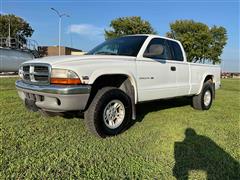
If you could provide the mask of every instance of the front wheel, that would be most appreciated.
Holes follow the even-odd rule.
[[[202,110],[207,110],[211,107],[213,99],[213,95],[214,91],[213,84],[209,81],[208,81],[204,83],[203,86],[202,90],[200,94],[193,97],[192,100],[192,104],[195,109]]]
[[[85,113],[85,123],[88,129],[94,134],[101,137],[111,136],[116,135],[120,133],[126,128],[129,123],[131,119],[131,100],[129,96],[121,90],[116,88],[108,87],[106,87],[99,90],[90,105],[88,109]]]

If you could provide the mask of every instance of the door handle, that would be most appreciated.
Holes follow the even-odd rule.
[[[175,66],[171,66],[171,71],[176,71],[176,67]]]

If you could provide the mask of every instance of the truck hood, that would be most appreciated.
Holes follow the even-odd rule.
[[[84,55],[80,56],[72,55],[67,55],[63,56],[52,56],[41,58],[39,58],[32,60],[24,62],[25,63],[46,63],[52,65],[57,65],[70,63],[75,62],[75,63],[79,61],[82,63],[86,63],[91,62],[95,60],[115,60],[113,61],[120,60],[133,60],[137,57],[126,56],[108,55]]]

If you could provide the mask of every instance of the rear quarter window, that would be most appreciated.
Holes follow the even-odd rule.
[[[177,42],[173,41],[168,41],[169,46],[171,51],[172,57],[171,61],[172,60],[179,61],[183,61],[183,55],[182,50],[180,46]]]

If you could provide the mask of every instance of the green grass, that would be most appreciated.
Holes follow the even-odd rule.
[[[65,178],[82,179],[174,179],[176,178],[183,179],[188,175],[189,179],[200,179],[208,177],[210,179],[232,179],[239,178],[240,143],[239,138],[240,119],[239,115],[240,109],[240,80],[223,80],[221,89],[217,91],[216,98],[210,111],[198,111],[191,108],[189,99],[162,100],[158,102],[143,104],[138,107],[138,120],[130,129],[118,136],[110,138],[102,139],[95,138],[85,129],[83,120],[75,118],[71,119],[65,119],[61,117],[46,118],[42,117],[37,113],[28,112],[19,98],[14,86],[15,78],[0,78],[0,85],[1,152],[1,179],[46,178],[67,179]]]

